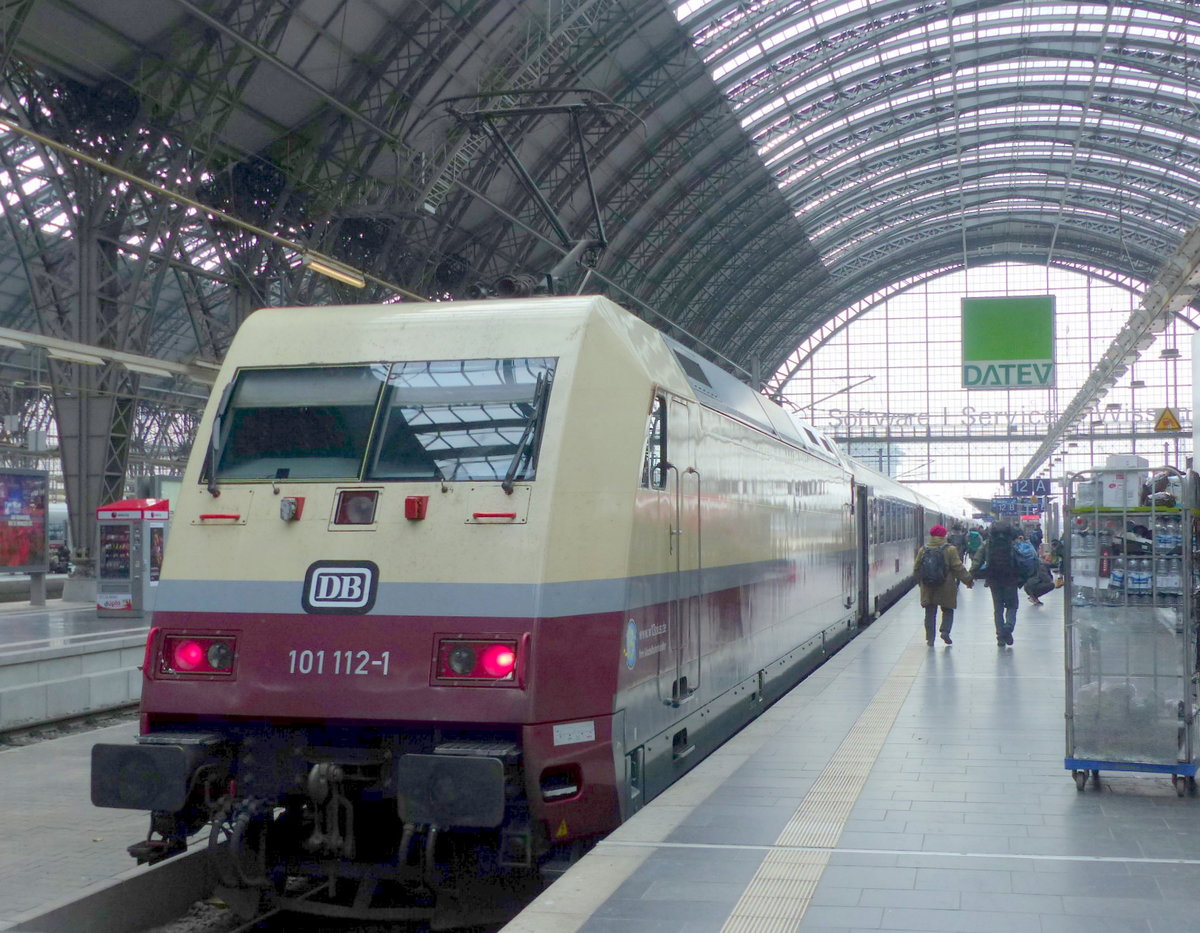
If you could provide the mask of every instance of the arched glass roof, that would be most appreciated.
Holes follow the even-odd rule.
[[[831,276],[812,315],[815,327],[882,286],[935,269],[1010,258],[1050,265],[1092,265],[1145,284],[1200,218],[1200,89],[1194,76],[1200,65],[1200,14],[1193,3],[1104,4],[1018,3],[943,4],[820,0],[686,0],[673,7]]]

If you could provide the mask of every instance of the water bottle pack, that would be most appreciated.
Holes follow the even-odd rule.
[[[1153,533],[1154,548],[1157,554],[1176,554],[1181,553],[1183,544],[1180,522],[1168,516],[1157,516]]]
[[[1138,596],[1149,594],[1153,587],[1153,578],[1152,561],[1148,558],[1140,558],[1129,561],[1130,566],[1127,571],[1126,582],[1127,590],[1132,594]]]
[[[1182,559],[1178,557],[1161,557],[1157,558],[1114,558],[1108,581],[1109,593],[1124,593],[1128,598],[1140,601],[1155,597],[1172,598],[1180,594],[1183,586],[1182,569]]]

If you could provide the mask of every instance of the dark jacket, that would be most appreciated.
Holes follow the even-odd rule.
[[[974,556],[972,569],[976,570],[986,566],[985,577],[987,587],[1004,586],[1018,587],[1025,579],[1017,567],[1012,551],[1015,538],[993,533]],[[997,554],[997,560],[991,560],[993,552]]]
[[[921,582],[920,587],[921,607],[927,607],[933,605],[948,609],[954,609],[957,605],[957,593],[959,581],[969,585],[973,582],[970,574],[964,566],[956,548],[948,543],[945,537],[931,537],[925,545],[919,548],[914,561],[914,574],[918,573],[921,559],[927,547],[943,547],[948,572],[941,584],[936,586]]]

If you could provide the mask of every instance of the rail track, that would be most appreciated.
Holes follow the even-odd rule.
[[[135,721],[139,704],[135,701],[64,717],[58,717],[23,723],[8,728],[0,729],[0,750],[6,747],[21,747],[62,736],[118,724],[123,721]]]

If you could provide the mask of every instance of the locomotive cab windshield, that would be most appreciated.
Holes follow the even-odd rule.
[[[419,361],[336,366],[240,370],[214,430],[215,482],[298,480],[374,481],[383,480],[459,482],[466,481],[529,481],[534,478],[546,406],[557,359],[533,358]]]

